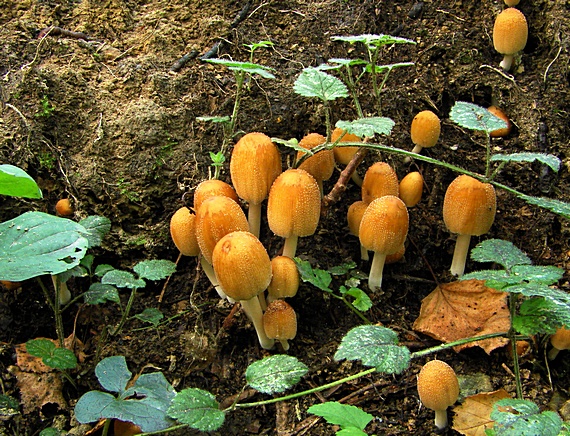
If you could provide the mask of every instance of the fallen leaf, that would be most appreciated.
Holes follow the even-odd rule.
[[[419,316],[412,327],[417,331],[447,343],[460,339],[492,333],[505,332],[510,328],[510,317],[507,305],[507,293],[494,290],[485,286],[482,280],[466,280],[441,285],[423,299]],[[508,338],[493,338],[461,345],[453,348],[458,352],[465,348],[476,346],[483,348],[489,355],[492,350],[508,344]]]
[[[490,417],[494,403],[502,399],[512,397],[504,390],[502,389],[497,391],[491,392],[480,393],[466,398],[464,402],[459,406],[453,408],[454,413],[453,424],[452,428],[462,434],[468,436],[485,436],[485,430],[493,427],[494,422]]]

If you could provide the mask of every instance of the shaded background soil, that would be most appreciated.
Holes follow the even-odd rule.
[[[167,233],[169,218],[178,207],[191,202],[193,188],[208,176],[211,152],[218,152],[223,134],[219,128],[195,120],[202,115],[230,115],[235,87],[232,73],[192,58],[177,72],[169,71],[174,63],[193,50],[202,55],[218,41],[223,41],[219,56],[245,62],[249,53],[243,45],[269,39],[275,47],[256,52],[256,62],[275,68],[277,80],[254,79],[242,102],[237,128],[245,132],[260,131],[274,137],[299,139],[309,132],[325,133],[323,106],[294,94],[292,84],[303,67],[319,65],[332,57],[364,57],[361,47],[330,41],[330,36],[382,33],[413,39],[418,45],[385,48],[380,63],[415,62],[413,67],[393,71],[383,92],[382,114],[397,123],[384,144],[411,149],[409,126],[415,113],[429,108],[443,119],[439,145],[426,154],[477,172],[484,172],[484,138],[448,121],[449,110],[457,100],[503,107],[516,127],[509,137],[492,141],[495,152],[537,151],[555,154],[564,162],[559,175],[534,164],[510,165],[497,180],[526,193],[569,201],[568,173],[570,136],[568,87],[570,80],[568,45],[570,3],[566,1],[522,0],[519,6],[529,21],[529,41],[511,76],[496,71],[501,57],[494,51],[491,38],[493,22],[504,3],[497,1],[253,1],[240,25],[231,26],[246,2],[214,0],[82,1],[0,0],[0,132],[0,162],[21,166],[40,183],[45,198],[39,202],[2,198],[2,221],[31,209],[53,213],[54,203],[63,196],[74,200],[77,218],[98,214],[112,220],[112,229],[95,261],[128,269],[144,258],[176,259],[178,254]],[[46,407],[3,422],[6,434],[36,434],[55,420],[68,430],[75,425],[69,416],[75,402],[86,390],[98,388],[92,370],[100,358],[123,354],[135,374],[148,365],[161,369],[178,390],[192,386],[210,390],[221,403],[240,391],[246,366],[268,354],[257,346],[253,330],[240,311],[234,316],[228,303],[220,303],[193,259],[181,258],[177,272],[169,281],[161,308],[166,317],[179,316],[158,329],[146,329],[137,321],[130,321],[122,337],[99,341],[102,327],[119,319],[117,306],[77,307],[67,314],[66,333],[74,332],[85,345],[85,358],[77,372],[79,389],[65,388],[69,408]],[[421,301],[435,286],[435,279],[447,281],[454,241],[441,220],[442,195],[455,173],[420,163],[405,164],[395,156],[369,155],[366,164],[382,159],[393,165],[400,178],[415,168],[423,172],[427,189],[421,203],[410,211],[410,234],[405,260],[386,270],[383,295],[372,294],[374,305],[367,317],[397,331],[402,341],[414,349],[435,345],[434,341],[411,331]],[[280,405],[243,410],[229,414],[220,434],[332,435],[331,427],[305,413],[310,404],[356,394],[347,400],[377,417],[366,430],[378,434],[431,434],[433,413],[419,407],[414,378],[422,363],[416,360],[402,376],[385,378],[379,375],[355,381],[329,392]],[[289,352],[308,365],[311,371],[294,389],[306,389],[358,371],[359,364],[332,361],[342,335],[361,322],[342,305],[304,284],[292,303],[299,315],[299,332]],[[570,262],[569,225],[564,219],[521,202],[505,192],[498,192],[498,214],[488,236],[511,240],[536,262],[568,268]],[[13,345],[36,337],[53,335],[53,318],[37,285],[32,280],[19,291],[3,293],[0,298],[1,372],[4,393],[18,397],[15,379],[7,369],[13,363]],[[349,236],[344,220],[348,205],[359,198],[359,188],[350,185],[342,201],[333,206],[313,237],[300,239],[298,253],[317,267],[328,268],[359,257],[358,239]],[[542,346],[538,340],[523,363],[525,396],[547,409],[568,396],[569,359],[560,359],[550,368],[552,384],[546,371]],[[488,356],[478,349],[459,353],[447,352],[439,354],[461,374],[485,373],[492,387],[514,391],[514,381],[504,366],[511,362],[503,350]],[[134,313],[158,306],[156,298],[164,285],[158,282],[140,292]],[[349,100],[333,104],[334,121],[357,116]],[[261,238],[271,256],[277,253],[282,243],[263,224]],[[54,33],[38,39],[41,30],[54,26],[88,35],[88,41]],[[373,115],[372,101],[362,92],[364,111]],[[89,284],[78,280],[69,285],[76,294]],[[291,161],[291,153],[283,148],[284,164]],[[338,171],[324,190],[332,187]],[[221,178],[229,182],[227,168]],[[266,398],[254,393],[250,400]],[[566,278],[559,286],[569,289]]]

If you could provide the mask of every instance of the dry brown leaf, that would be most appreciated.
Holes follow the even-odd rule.
[[[466,398],[460,406],[453,408],[454,413],[453,424],[452,428],[462,434],[468,436],[485,436],[485,429],[492,428],[494,422],[490,417],[494,403],[502,399],[511,397],[504,389],[492,392],[480,393]]]
[[[415,330],[447,343],[464,338],[499,332],[506,332],[510,327],[510,318],[507,303],[507,293],[494,290],[485,286],[483,281],[477,280],[466,280],[441,285],[423,299],[419,316],[416,320],[413,327]],[[487,353],[508,343],[507,338],[493,338],[463,345],[453,348],[457,351],[470,347],[478,346],[484,349]]]

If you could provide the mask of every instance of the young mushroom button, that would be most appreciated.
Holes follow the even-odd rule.
[[[562,350],[566,350],[570,349],[570,330],[563,326],[563,327],[558,328],[556,332],[550,337],[550,342],[553,348],[549,351],[548,356],[549,360],[553,360],[557,357],[558,353]]]
[[[445,362],[438,360],[432,360],[423,366],[418,376],[417,383],[417,388],[420,399],[423,405],[427,408],[435,411],[435,424],[438,429],[444,429],[447,425],[447,408],[456,402],[459,394],[459,385],[457,377],[453,369]]]
[[[526,45],[528,37],[528,25],[524,14],[516,8],[510,7],[501,12],[496,18],[493,29],[493,42],[495,50],[505,56],[499,66],[504,70],[508,72],[511,68],[514,57],[514,54],[524,49]]]
[[[376,162],[367,169],[361,188],[362,201],[368,204],[377,198],[388,195],[398,196],[399,192],[399,185],[397,175],[393,168],[388,164],[384,162]]]
[[[295,296],[298,290],[300,278],[297,266],[294,260],[286,256],[277,256],[271,260],[272,272],[272,279],[267,289],[268,291],[267,302],[270,303],[275,300]]]
[[[261,242],[250,232],[242,231],[236,231],[228,234],[218,241],[213,252],[213,267],[219,283],[226,295],[237,301],[239,301],[244,311],[251,320],[257,333],[260,344],[264,349],[273,349],[274,341],[268,338],[263,327],[262,310],[257,296],[266,289],[272,278],[271,262],[267,253]]]
[[[323,191],[323,181],[328,180],[332,175],[334,170],[335,164],[334,154],[333,150],[322,150],[307,158],[297,167],[306,171],[314,177],[318,184],[322,196]],[[326,142],[326,138],[320,134],[314,133],[310,133],[300,140],[298,146],[310,150]],[[306,153],[298,150],[297,157],[298,162]]]
[[[441,126],[439,117],[431,111],[427,110],[418,113],[412,121],[410,130],[412,142],[414,143],[413,153],[420,153],[423,148],[431,148],[436,144],[440,136]]]
[[[291,340],[295,338],[297,331],[297,320],[295,311],[288,303],[283,300],[276,300],[269,304],[266,311],[263,315],[263,323],[266,334],[269,338],[278,340],[281,344],[285,352],[289,349],[288,340]]]
[[[181,207],[172,215],[170,222],[170,230],[171,238],[182,255],[189,256],[199,256],[200,250],[196,236],[196,215],[190,211],[187,207]]]

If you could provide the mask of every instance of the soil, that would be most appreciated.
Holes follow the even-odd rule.
[[[238,128],[244,132],[261,131],[272,137],[299,139],[309,132],[325,133],[323,105],[293,93],[293,83],[303,67],[316,66],[333,57],[365,56],[361,47],[331,41],[331,36],[385,33],[411,39],[418,43],[383,49],[380,63],[413,62],[413,67],[394,69],[382,93],[382,114],[395,120],[395,128],[382,143],[411,150],[409,127],[415,113],[429,108],[443,119],[440,143],[424,154],[483,174],[486,143],[483,135],[462,129],[447,118],[456,100],[503,107],[515,126],[509,137],[492,140],[494,150],[507,153],[521,151],[553,153],[564,162],[558,175],[536,164],[508,165],[497,180],[530,195],[569,201],[570,75],[568,45],[570,5],[566,1],[522,0],[519,7],[529,22],[529,39],[511,74],[500,73],[491,35],[495,16],[504,8],[502,1],[382,1],[360,0],[252,1],[241,22],[234,22],[246,2],[215,0],[110,0],[104,1],[0,0],[0,87],[2,102],[0,117],[0,162],[20,166],[37,180],[45,195],[42,201],[3,198],[2,222],[30,209],[54,213],[55,202],[62,197],[73,199],[77,219],[93,214],[109,217],[113,226],[102,247],[95,250],[96,263],[128,269],[140,260],[160,258],[175,261],[179,255],[169,236],[169,219],[177,208],[191,203],[194,186],[209,176],[210,153],[220,151],[222,129],[195,119],[205,115],[231,115],[235,86],[232,73],[198,60],[220,40],[219,58],[248,61],[247,44],[269,39],[275,46],[255,52],[255,61],[275,69],[276,80],[259,79],[249,82],[238,115]],[[124,355],[133,373],[160,369],[177,390],[195,386],[211,392],[226,405],[245,383],[244,372],[249,364],[271,354],[259,348],[253,329],[243,314],[219,299],[193,258],[182,257],[166,288],[163,303],[156,303],[165,283],[152,283],[138,294],[133,313],[157,306],[172,321],[154,330],[133,319],[119,337],[100,338],[103,327],[117,322],[121,315],[116,305],[75,306],[66,312],[65,330],[85,344],[79,369],[73,373],[78,389],[64,385],[65,405],[47,404],[1,422],[2,434],[35,434],[54,423],[80,434],[72,415],[73,405],[84,392],[99,388],[93,369],[101,357]],[[404,260],[386,268],[383,293],[370,294],[374,304],[367,317],[397,331],[402,342],[415,351],[438,343],[412,330],[422,299],[434,289],[436,281],[452,281],[448,272],[454,243],[441,218],[443,194],[456,173],[419,162],[406,165],[398,156],[370,154],[359,170],[380,159],[390,162],[401,178],[411,170],[421,170],[427,185],[422,202],[410,211],[409,239]],[[416,373],[428,357],[412,361],[410,369],[395,378],[376,375],[347,383],[338,388],[286,403],[231,412],[217,435],[331,435],[334,428],[306,412],[309,405],[332,399],[359,406],[376,417],[365,430],[372,435],[432,434],[433,414],[420,406],[415,386]],[[304,283],[291,303],[298,313],[299,331],[288,352],[309,366],[309,372],[292,391],[308,389],[360,371],[360,363],[338,363],[332,359],[342,337],[362,321],[341,304]],[[499,190],[497,218],[490,232],[472,242],[494,237],[512,241],[539,264],[570,267],[570,228],[566,219],[529,205]],[[35,280],[0,297],[1,375],[3,393],[20,398],[13,370],[15,345],[37,337],[55,337],[53,316]],[[348,235],[345,218],[348,205],[359,198],[360,190],[353,184],[320,222],[316,235],[299,240],[298,255],[322,269],[359,259],[358,239]],[[522,362],[524,395],[545,410],[568,398],[570,359],[558,359],[547,369],[540,337]],[[515,392],[508,353],[500,349],[488,355],[478,348],[456,353],[448,351],[437,354],[462,375],[486,374],[491,388]],[[357,117],[350,100],[333,103],[333,121]],[[271,256],[277,254],[283,243],[262,223],[261,238]],[[375,114],[369,91],[362,91],[364,112]],[[88,282],[78,279],[68,284],[75,295],[85,290]],[[170,69],[184,54],[199,53],[175,72]],[[266,395],[249,393],[248,402],[264,399]],[[329,191],[338,177],[338,170],[324,188]],[[282,147],[285,165],[293,154]],[[230,182],[227,164],[220,178]],[[567,274],[559,288],[569,290]],[[360,262],[359,269],[366,271],[370,264]],[[187,429],[175,434],[195,434]]]

